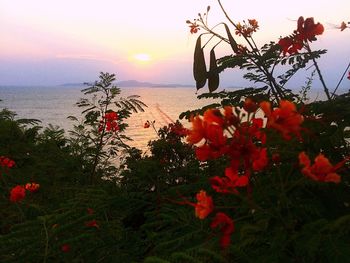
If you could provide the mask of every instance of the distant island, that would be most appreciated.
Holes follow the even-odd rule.
[[[183,84],[158,84],[147,82],[142,82],[135,80],[128,80],[124,81],[120,81],[115,83],[118,87],[150,87],[154,88],[161,87],[169,87],[173,88],[180,87],[192,87],[190,88],[196,87],[192,84],[185,85]],[[84,83],[66,83],[64,84],[59,85],[62,86],[78,86],[78,87],[82,86],[86,86],[86,84]]]

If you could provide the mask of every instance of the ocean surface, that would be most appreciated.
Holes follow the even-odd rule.
[[[8,87],[3,87],[0,87],[0,109],[5,108],[15,112],[17,114],[16,118],[32,118],[42,120],[41,126],[45,127],[49,124],[63,128],[67,132],[72,129],[74,122],[66,118],[72,115],[81,119],[81,113],[82,109],[77,107],[75,104],[79,99],[85,96],[80,90],[85,87],[69,87],[65,86],[51,87],[18,87],[14,86]],[[129,125],[126,134],[134,140],[128,143],[130,145],[146,151],[148,141],[156,138],[156,132],[151,128],[145,129],[144,124],[147,120],[151,122],[155,120],[155,127],[158,129],[178,119],[180,113],[189,110],[197,109],[210,103],[214,103],[214,100],[204,99],[198,100],[195,88],[191,87],[171,88],[154,87],[150,88],[129,87],[125,88],[121,88],[121,97],[126,97],[130,95],[139,95],[141,100],[148,106],[144,112],[134,114],[126,121]],[[184,126],[188,125],[187,120],[182,120]]]
[[[63,128],[67,134],[72,128],[75,123],[67,118],[69,116],[74,116],[82,120],[81,115],[82,109],[75,105],[78,100],[85,96],[80,90],[87,87],[67,86],[45,87],[32,87],[0,86],[0,109],[5,108],[15,112],[18,118],[32,118],[42,120],[41,126],[46,127],[50,124]],[[148,106],[144,112],[133,114],[127,121],[129,126],[125,134],[133,139],[128,145],[147,151],[147,145],[149,141],[158,137],[152,128],[145,129],[144,124],[147,120],[151,122],[155,121],[155,128],[158,129],[168,124],[177,120],[180,114],[185,111],[197,109],[216,101],[205,99],[197,99],[196,89],[192,87],[182,87],[170,88],[155,87],[149,88],[145,87],[129,87],[121,88],[120,96],[124,98],[131,95],[139,95],[141,100]],[[323,91],[317,90],[310,93],[311,100],[324,98]],[[191,125],[185,120],[181,120],[185,127],[189,127]],[[207,92],[204,88],[200,93]]]

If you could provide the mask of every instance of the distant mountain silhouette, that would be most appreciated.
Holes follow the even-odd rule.
[[[194,87],[194,85],[190,84],[186,85],[180,84],[158,84],[147,82],[142,82],[135,80],[128,80],[124,81],[120,81],[115,83],[118,87],[155,87],[153,88],[160,87]],[[66,84],[62,84],[61,86],[87,86],[83,83],[64,83]],[[90,85],[90,83],[92,84],[94,82],[89,82]]]
[[[194,85],[173,84],[158,84],[147,82],[142,82],[135,80],[128,80],[124,81],[120,81],[115,84],[119,87],[194,87]]]

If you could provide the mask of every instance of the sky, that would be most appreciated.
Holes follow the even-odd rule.
[[[135,79],[141,81],[170,84],[175,83],[193,85],[192,67],[194,45],[198,35],[189,33],[189,28],[185,21],[197,18],[197,13],[205,13],[207,5],[211,6],[208,21],[211,26],[226,20],[216,0],[50,0],[0,0],[0,85],[58,85],[64,83],[89,82],[97,79],[100,71],[115,73],[118,80]],[[260,29],[254,37],[259,45],[271,40],[278,41],[279,37],[289,35],[296,27],[296,21],[299,16],[314,17],[316,22],[321,22],[325,27],[325,33],[319,37],[317,42],[312,43],[313,48],[326,48],[328,52],[320,61],[320,66],[325,72],[326,81],[332,85],[337,82],[350,60],[350,29],[341,32],[334,27],[344,21],[350,21],[350,0],[316,1],[295,0],[291,1],[271,0],[253,0],[249,1],[221,0],[224,6],[232,19],[236,22],[253,18],[259,21]],[[221,76],[221,87],[245,85],[238,70],[226,70]],[[303,84],[305,80],[304,75],[294,80],[296,85]],[[228,48],[222,45],[221,55],[229,54]]]

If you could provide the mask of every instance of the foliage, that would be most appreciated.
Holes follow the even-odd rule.
[[[102,172],[108,178],[116,172],[113,168],[112,162],[116,162],[119,153],[124,149],[129,148],[125,141],[131,140],[123,133],[128,126],[124,121],[134,112],[144,111],[145,104],[141,101],[137,95],[128,96],[127,98],[119,97],[121,90],[113,84],[116,78],[114,74],[105,73],[101,72],[99,78],[101,79],[87,88],[83,89],[82,92],[89,97],[83,98],[77,103],[77,106],[84,109],[82,113],[84,117],[83,123],[74,126],[74,130],[70,132],[71,138],[71,144],[76,148],[76,152],[82,159],[91,160],[92,165],[90,175],[90,180],[94,182],[97,173],[101,173],[97,177],[101,177]],[[70,116],[69,118],[73,120],[78,121],[76,117]],[[105,172],[110,169],[110,174]]]
[[[202,94],[198,98],[216,98],[218,102],[196,110],[182,113],[180,119],[186,118],[193,127],[187,129],[178,121],[155,131],[158,137],[148,143],[149,155],[127,145],[129,138],[123,133],[127,127],[124,121],[132,114],[143,110],[145,106],[137,96],[120,97],[120,89],[113,84],[115,78],[114,74],[101,73],[98,81],[83,90],[85,97],[76,104],[83,109],[83,121],[71,116],[77,123],[67,137],[62,128],[51,126],[43,129],[37,120],[16,120],[16,114],[5,109],[0,113],[0,261],[5,262],[282,262],[346,262],[349,257],[350,190],[349,161],[350,94],[335,95],[324,86],[327,100],[311,102],[307,100],[309,90],[314,89],[312,81],[316,75],[325,84],[316,60],[326,51],[312,51],[310,45],[323,31],[323,26],[310,18],[299,18],[296,31],[276,42],[270,42],[260,48],[256,46],[253,36],[259,27],[256,20],[234,23],[218,1],[228,21],[211,28],[207,22],[208,11],[193,22],[187,21],[193,34],[204,31],[197,39],[194,57],[194,76],[199,90],[208,82],[209,93]],[[219,91],[219,73],[232,67],[244,70],[245,78],[260,85],[233,91]],[[310,63],[315,68],[298,95],[285,87],[290,78]],[[215,52],[221,43],[228,43],[233,53],[217,59]],[[204,50],[210,46],[209,72],[206,65]],[[223,25],[224,37],[213,30]],[[286,68],[286,72],[276,76],[277,67]],[[155,127],[149,121],[144,128]],[[341,24],[342,31],[349,26]],[[242,37],[247,45],[239,43]]]

